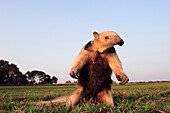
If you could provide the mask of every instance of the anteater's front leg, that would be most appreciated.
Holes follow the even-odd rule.
[[[90,52],[86,50],[83,48],[72,64],[69,72],[70,76],[76,79],[78,79],[79,74],[79,70],[86,64],[89,58]]]
[[[110,67],[115,74],[117,79],[120,81],[122,82],[119,84],[124,84],[128,82],[129,80],[128,76],[123,72],[122,66],[120,61],[116,53],[114,53],[107,56],[108,63]]]

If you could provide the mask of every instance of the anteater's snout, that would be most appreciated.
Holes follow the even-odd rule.
[[[122,41],[121,39],[118,43],[119,46],[122,46],[124,43],[123,39]]]

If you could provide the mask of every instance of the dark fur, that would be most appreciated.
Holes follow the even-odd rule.
[[[89,50],[87,49],[90,48],[92,45],[90,40],[85,46],[85,50]]]
[[[101,55],[102,54],[107,54],[115,52],[115,51],[114,47],[112,47],[101,53],[97,52],[95,53],[95,58],[91,58],[82,68],[80,71],[80,75],[78,80],[78,84],[82,85],[84,89],[83,97],[88,98],[94,97],[103,90],[106,89],[111,89],[111,82],[112,84],[111,75],[112,71],[107,62],[106,59],[102,58]]]
[[[100,54],[103,54],[112,53],[116,53],[116,51],[114,47],[111,47],[107,49]]]

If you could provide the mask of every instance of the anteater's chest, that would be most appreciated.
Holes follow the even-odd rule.
[[[109,67],[110,68],[104,56],[103,58],[101,55],[96,55],[95,57],[91,58],[83,68],[86,68],[88,72],[89,77],[94,77],[95,76],[100,78],[101,76],[102,78],[102,75],[108,74],[105,72],[109,71]]]
[[[111,70],[106,59],[104,55],[98,54],[95,55],[89,59],[89,61],[84,65],[80,71],[80,76],[83,76],[85,73],[85,76],[89,76],[87,77],[89,78],[93,77],[91,78],[98,77],[95,79],[98,79],[102,77],[103,79],[103,77],[106,78],[103,76],[107,76],[109,74],[110,76],[110,73],[107,72],[111,72]]]
[[[106,59],[99,54],[95,55],[97,56],[91,58],[83,67],[80,71],[80,77],[78,81],[79,83],[80,84],[86,88],[84,89],[87,89],[90,93],[95,94],[93,93],[98,93],[104,89],[106,88],[110,89],[110,85],[112,82],[110,75],[111,75],[112,71],[109,66]]]

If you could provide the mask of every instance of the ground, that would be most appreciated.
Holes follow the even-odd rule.
[[[134,113],[141,112],[155,112],[166,113],[170,112],[170,82],[165,82],[161,83],[144,83],[138,84],[116,85],[112,85],[112,90],[111,88],[113,98],[114,100],[114,106],[110,106],[103,104],[99,103],[95,104],[94,102],[79,102],[79,104],[71,111],[72,113],[77,112],[77,113],[84,112],[118,112],[122,113],[125,112],[131,112],[129,113],[136,112]],[[60,113],[66,112],[68,107],[67,104],[54,104],[50,106],[42,105],[29,105],[26,103],[36,101],[42,101],[51,100],[64,95],[69,95],[75,88],[75,86],[0,86],[0,113],[10,113],[12,112],[17,113],[21,112],[40,113],[44,112],[57,113],[55,112]]]

